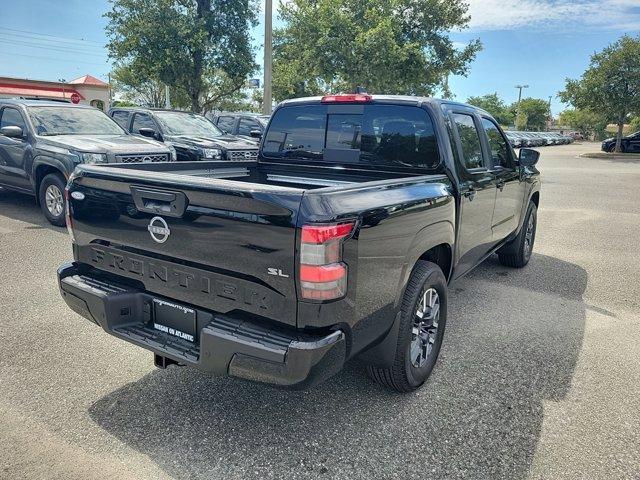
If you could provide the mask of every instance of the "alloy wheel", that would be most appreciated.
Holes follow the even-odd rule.
[[[59,217],[63,213],[64,209],[64,202],[62,193],[59,188],[55,185],[49,185],[46,190],[45,195],[45,200],[47,209],[51,215],[55,217]]]
[[[410,350],[410,357],[412,365],[417,368],[424,366],[432,352],[437,337],[440,314],[440,299],[437,291],[433,288],[428,288],[423,293],[422,297],[419,301],[414,317]]]

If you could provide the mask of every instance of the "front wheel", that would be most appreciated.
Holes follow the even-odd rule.
[[[39,202],[44,215],[51,224],[58,226],[65,226],[65,209],[64,196],[65,182],[61,174],[52,173],[45,176],[40,184],[39,191]]]
[[[410,392],[420,387],[430,375],[435,365],[442,343],[446,324],[447,302],[446,280],[442,271],[436,264],[425,261],[419,261],[414,269],[408,284],[402,301],[399,332],[394,361],[392,368],[367,367],[368,374],[378,383],[397,392]]]

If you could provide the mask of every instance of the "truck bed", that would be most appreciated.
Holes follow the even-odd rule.
[[[229,162],[212,161],[208,162],[175,162],[146,164],[142,163],[134,164],[115,164],[96,167],[122,170],[121,174],[127,177],[129,173],[132,177],[141,171],[145,172],[145,178],[165,178],[177,175],[181,177],[173,180],[185,182],[185,176],[193,180],[219,179],[265,186],[289,188],[300,190],[311,190],[330,187],[336,187],[382,180],[392,180],[409,177],[415,177],[420,175],[411,173],[353,168],[338,170],[331,168],[277,164],[269,164],[253,162]],[[92,167],[87,167],[91,171],[97,171]]]

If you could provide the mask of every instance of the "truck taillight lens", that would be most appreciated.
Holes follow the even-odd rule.
[[[302,298],[312,300],[331,300],[343,297],[346,293],[347,279],[347,267],[342,261],[342,242],[352,234],[356,222],[328,225],[307,225],[302,228],[300,258],[300,285]]]

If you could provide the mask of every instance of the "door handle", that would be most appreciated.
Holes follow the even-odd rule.
[[[463,193],[463,195],[468,198],[469,198],[470,201],[473,201],[475,197],[476,193],[476,189],[473,187],[469,187],[468,190]]]

